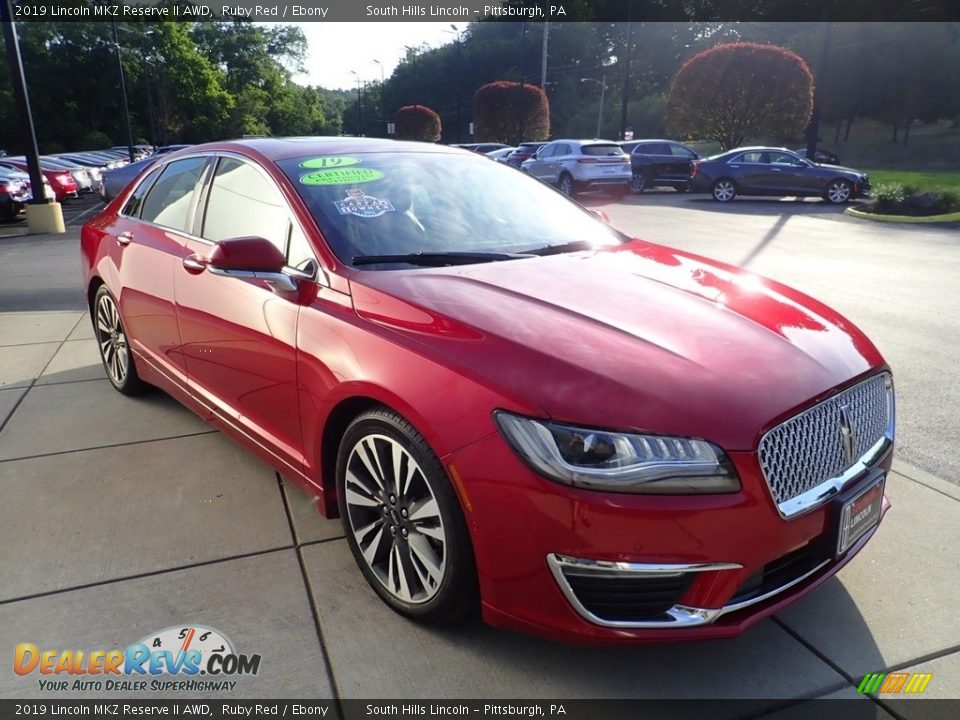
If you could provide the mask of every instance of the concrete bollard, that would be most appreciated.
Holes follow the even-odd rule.
[[[29,234],[54,233],[65,233],[65,226],[60,203],[53,202],[44,204],[26,204],[26,217]]]

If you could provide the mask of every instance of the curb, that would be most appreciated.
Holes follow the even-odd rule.
[[[924,485],[931,489],[935,490],[956,500],[960,501],[960,487],[901,460],[894,458],[892,466],[893,471],[919,484]]]
[[[850,207],[844,210],[844,214],[860,219],[883,222],[903,223],[914,224],[930,224],[960,222],[960,212],[929,216],[884,215],[864,212],[852,207]]]

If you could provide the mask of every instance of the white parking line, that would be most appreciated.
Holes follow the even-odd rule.
[[[102,205],[97,204],[89,208],[78,215],[70,219],[68,225],[74,225],[78,223],[83,217],[90,213],[103,207]]]

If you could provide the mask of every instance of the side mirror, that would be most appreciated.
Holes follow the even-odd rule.
[[[284,255],[274,244],[262,237],[242,237],[224,240],[217,243],[206,258],[206,264],[211,268],[228,271],[243,271],[273,273],[280,273],[287,262]]]
[[[187,272],[197,274],[207,271],[213,274],[229,277],[261,280],[277,292],[293,292],[297,290],[297,284],[291,276],[284,272],[286,261],[284,254],[271,242],[261,237],[242,237],[219,241],[205,257],[196,254],[183,258],[182,263]]]

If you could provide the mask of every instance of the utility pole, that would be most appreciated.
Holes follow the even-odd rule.
[[[605,92],[607,88],[607,85],[605,81],[605,73],[603,73],[601,81],[594,78],[581,78],[581,82],[595,82],[601,85],[601,92],[595,138],[599,138],[601,131],[605,97]]]
[[[114,42],[114,46],[117,58],[122,101],[128,144],[128,155],[130,164],[135,162],[133,146],[133,141],[131,125],[125,81],[125,77],[121,55],[117,27],[115,21],[111,20]]]
[[[522,99],[524,95],[525,79],[525,60],[526,38],[526,22],[521,20],[521,45],[520,68],[520,96]],[[520,108],[520,114],[519,135],[518,144],[523,142],[526,134],[525,127],[525,121],[524,106],[521,99]]]
[[[351,70],[349,73],[355,75],[357,83],[357,135],[358,137],[362,136],[362,99],[361,82],[360,75],[355,70]]]
[[[621,112],[619,134],[619,139],[623,139],[626,131],[630,78],[630,69],[632,49],[632,0],[630,0],[628,7],[628,16],[625,55],[625,62],[621,103]]]
[[[373,62],[380,66],[381,72],[380,100],[381,108],[381,119],[383,127],[383,135],[387,136],[386,105],[385,83],[384,72],[384,67],[380,60],[374,58]]]
[[[27,207],[27,221],[29,231],[38,233],[49,232],[64,233],[65,229],[60,204],[55,202],[51,203],[46,199],[44,180],[41,171],[36,137],[29,100],[26,82],[10,0],[0,0],[0,19],[2,23],[11,81],[21,126],[22,138],[26,147],[25,153],[31,184],[31,198]]]
[[[546,85],[548,51],[549,33],[550,25],[549,21],[543,21],[543,39],[542,46],[541,69],[541,86],[545,91]]]
[[[806,149],[806,155],[809,160],[814,161],[818,142],[824,92],[826,86],[829,54],[832,32],[832,23],[824,22],[821,50],[815,79],[814,96],[814,103],[811,118],[806,133],[807,144]]]

